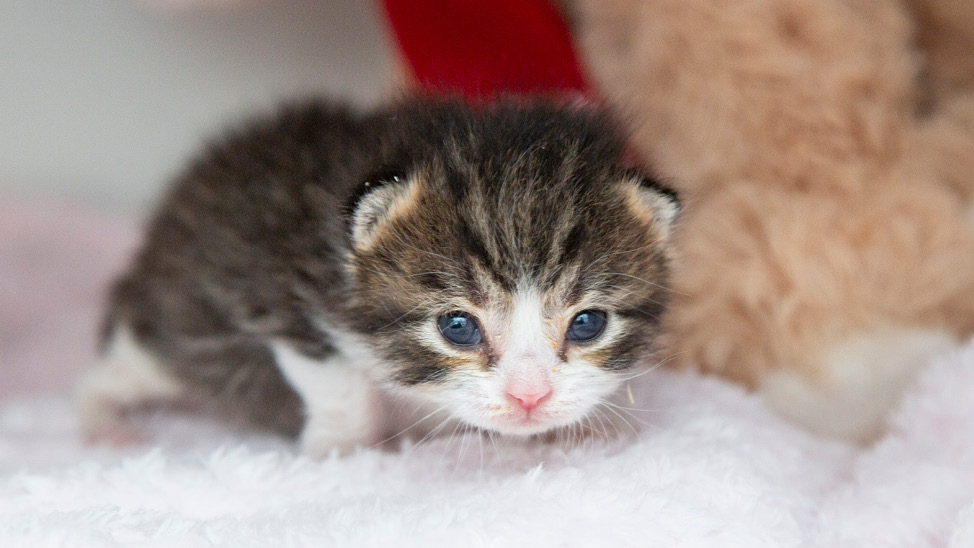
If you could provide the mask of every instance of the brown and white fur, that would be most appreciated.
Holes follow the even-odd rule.
[[[450,101],[407,100],[365,115],[319,102],[291,106],[239,129],[208,146],[175,183],[149,225],[144,246],[111,292],[102,360],[81,382],[78,401],[88,436],[126,438],[125,414],[153,401],[210,400],[272,430],[301,436],[305,451],[316,456],[377,442],[428,414],[435,425],[448,418],[501,434],[530,435],[582,424],[654,355],[660,319],[669,296],[670,234],[678,209],[673,193],[623,164],[623,137],[604,113],[586,107],[510,101],[474,108]],[[473,344],[457,345],[443,333],[473,325],[480,329]],[[604,330],[590,340],[578,340],[579,324],[605,316]]]

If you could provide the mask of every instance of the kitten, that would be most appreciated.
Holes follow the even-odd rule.
[[[606,114],[591,108],[509,100],[478,108],[446,100],[406,100],[366,115],[321,102],[287,106],[271,117],[255,121],[207,147],[176,182],[149,225],[144,245],[111,293],[100,364],[86,375],[78,391],[85,433],[92,438],[126,437],[125,413],[146,403],[204,399],[243,415],[254,424],[301,437],[305,451],[315,456],[375,443],[409,423],[391,400],[404,400],[415,413],[443,413],[475,427],[504,434],[531,435],[579,423],[651,357],[667,297],[671,229],[679,209],[673,192],[622,164],[624,141]]]

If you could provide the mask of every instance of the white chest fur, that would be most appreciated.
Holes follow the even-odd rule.
[[[286,344],[278,342],[270,344],[277,364],[288,382],[300,396],[305,406],[305,423],[301,436],[303,451],[311,457],[322,458],[334,451],[347,452],[357,447],[368,447],[403,436],[422,437],[434,427],[446,427],[445,422],[454,422],[444,408],[383,389],[380,382],[382,363],[370,349],[351,335],[336,334],[331,330],[332,338],[340,353],[324,361],[313,360],[302,355]]]

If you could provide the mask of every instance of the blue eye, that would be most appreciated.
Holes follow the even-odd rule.
[[[566,339],[573,341],[590,341],[601,335],[605,327],[607,315],[604,311],[594,310],[585,310],[576,315],[571,321],[566,333]]]
[[[437,321],[439,330],[443,337],[452,344],[459,346],[472,346],[480,343],[482,338],[480,329],[475,319],[471,316],[463,312],[455,311],[440,316]]]

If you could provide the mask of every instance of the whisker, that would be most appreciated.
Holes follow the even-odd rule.
[[[637,438],[639,437],[640,431],[631,424],[630,422],[611,406],[610,402],[604,401],[600,403],[604,405],[605,409],[612,413],[620,419],[626,426],[630,428]],[[630,417],[637,421],[642,422],[637,417],[630,415]]]
[[[591,449],[594,443],[594,438],[597,434],[594,423],[590,415],[586,415],[585,420],[585,427],[589,433],[587,437],[583,437],[582,441],[584,442],[584,445]]]
[[[604,439],[609,437],[606,425],[597,407],[593,408],[594,416],[598,421],[601,428],[601,434]]]
[[[629,412],[650,413],[671,413],[671,410],[663,409],[644,408],[628,407],[624,406],[608,401],[602,402],[611,406],[615,409],[621,410]],[[634,420],[637,417],[633,416]]]
[[[623,407],[606,400],[603,400],[601,403],[606,406],[607,409],[619,415],[615,410],[616,409],[622,411],[632,419],[649,428],[660,429],[659,426],[644,421],[629,411],[653,412],[658,410],[629,408]],[[659,410],[661,412],[665,412],[665,410]]]
[[[457,470],[460,466],[464,457],[466,444],[469,436],[467,434],[468,432],[466,426],[458,422],[457,426],[453,430],[450,435],[450,444],[448,447],[452,446],[452,441],[457,436],[457,432],[459,429],[460,442],[460,446],[457,454],[457,458],[450,475],[451,479],[455,475]],[[444,450],[444,455],[447,453]]]
[[[425,443],[427,443],[435,437],[452,418],[451,416],[448,416],[422,438],[414,445],[410,449],[407,453],[407,456],[411,455],[414,451]]]
[[[674,360],[679,356],[686,353],[686,351],[682,351],[671,355],[646,369],[627,377],[617,378],[618,382],[624,382],[629,381],[655,371],[666,364]]]
[[[425,420],[437,413],[446,409],[446,405],[443,405],[418,420],[407,427],[381,441],[378,442],[369,447],[371,449],[379,446],[401,435],[415,427]],[[404,400],[400,404],[400,409],[405,404]]]
[[[483,437],[483,433],[478,431],[478,438],[477,436],[479,448],[479,469],[482,474],[484,465],[484,458]]]
[[[488,437],[488,438],[491,442],[494,450],[495,455],[498,453],[499,449],[495,437],[494,432],[490,431],[487,431]]]

